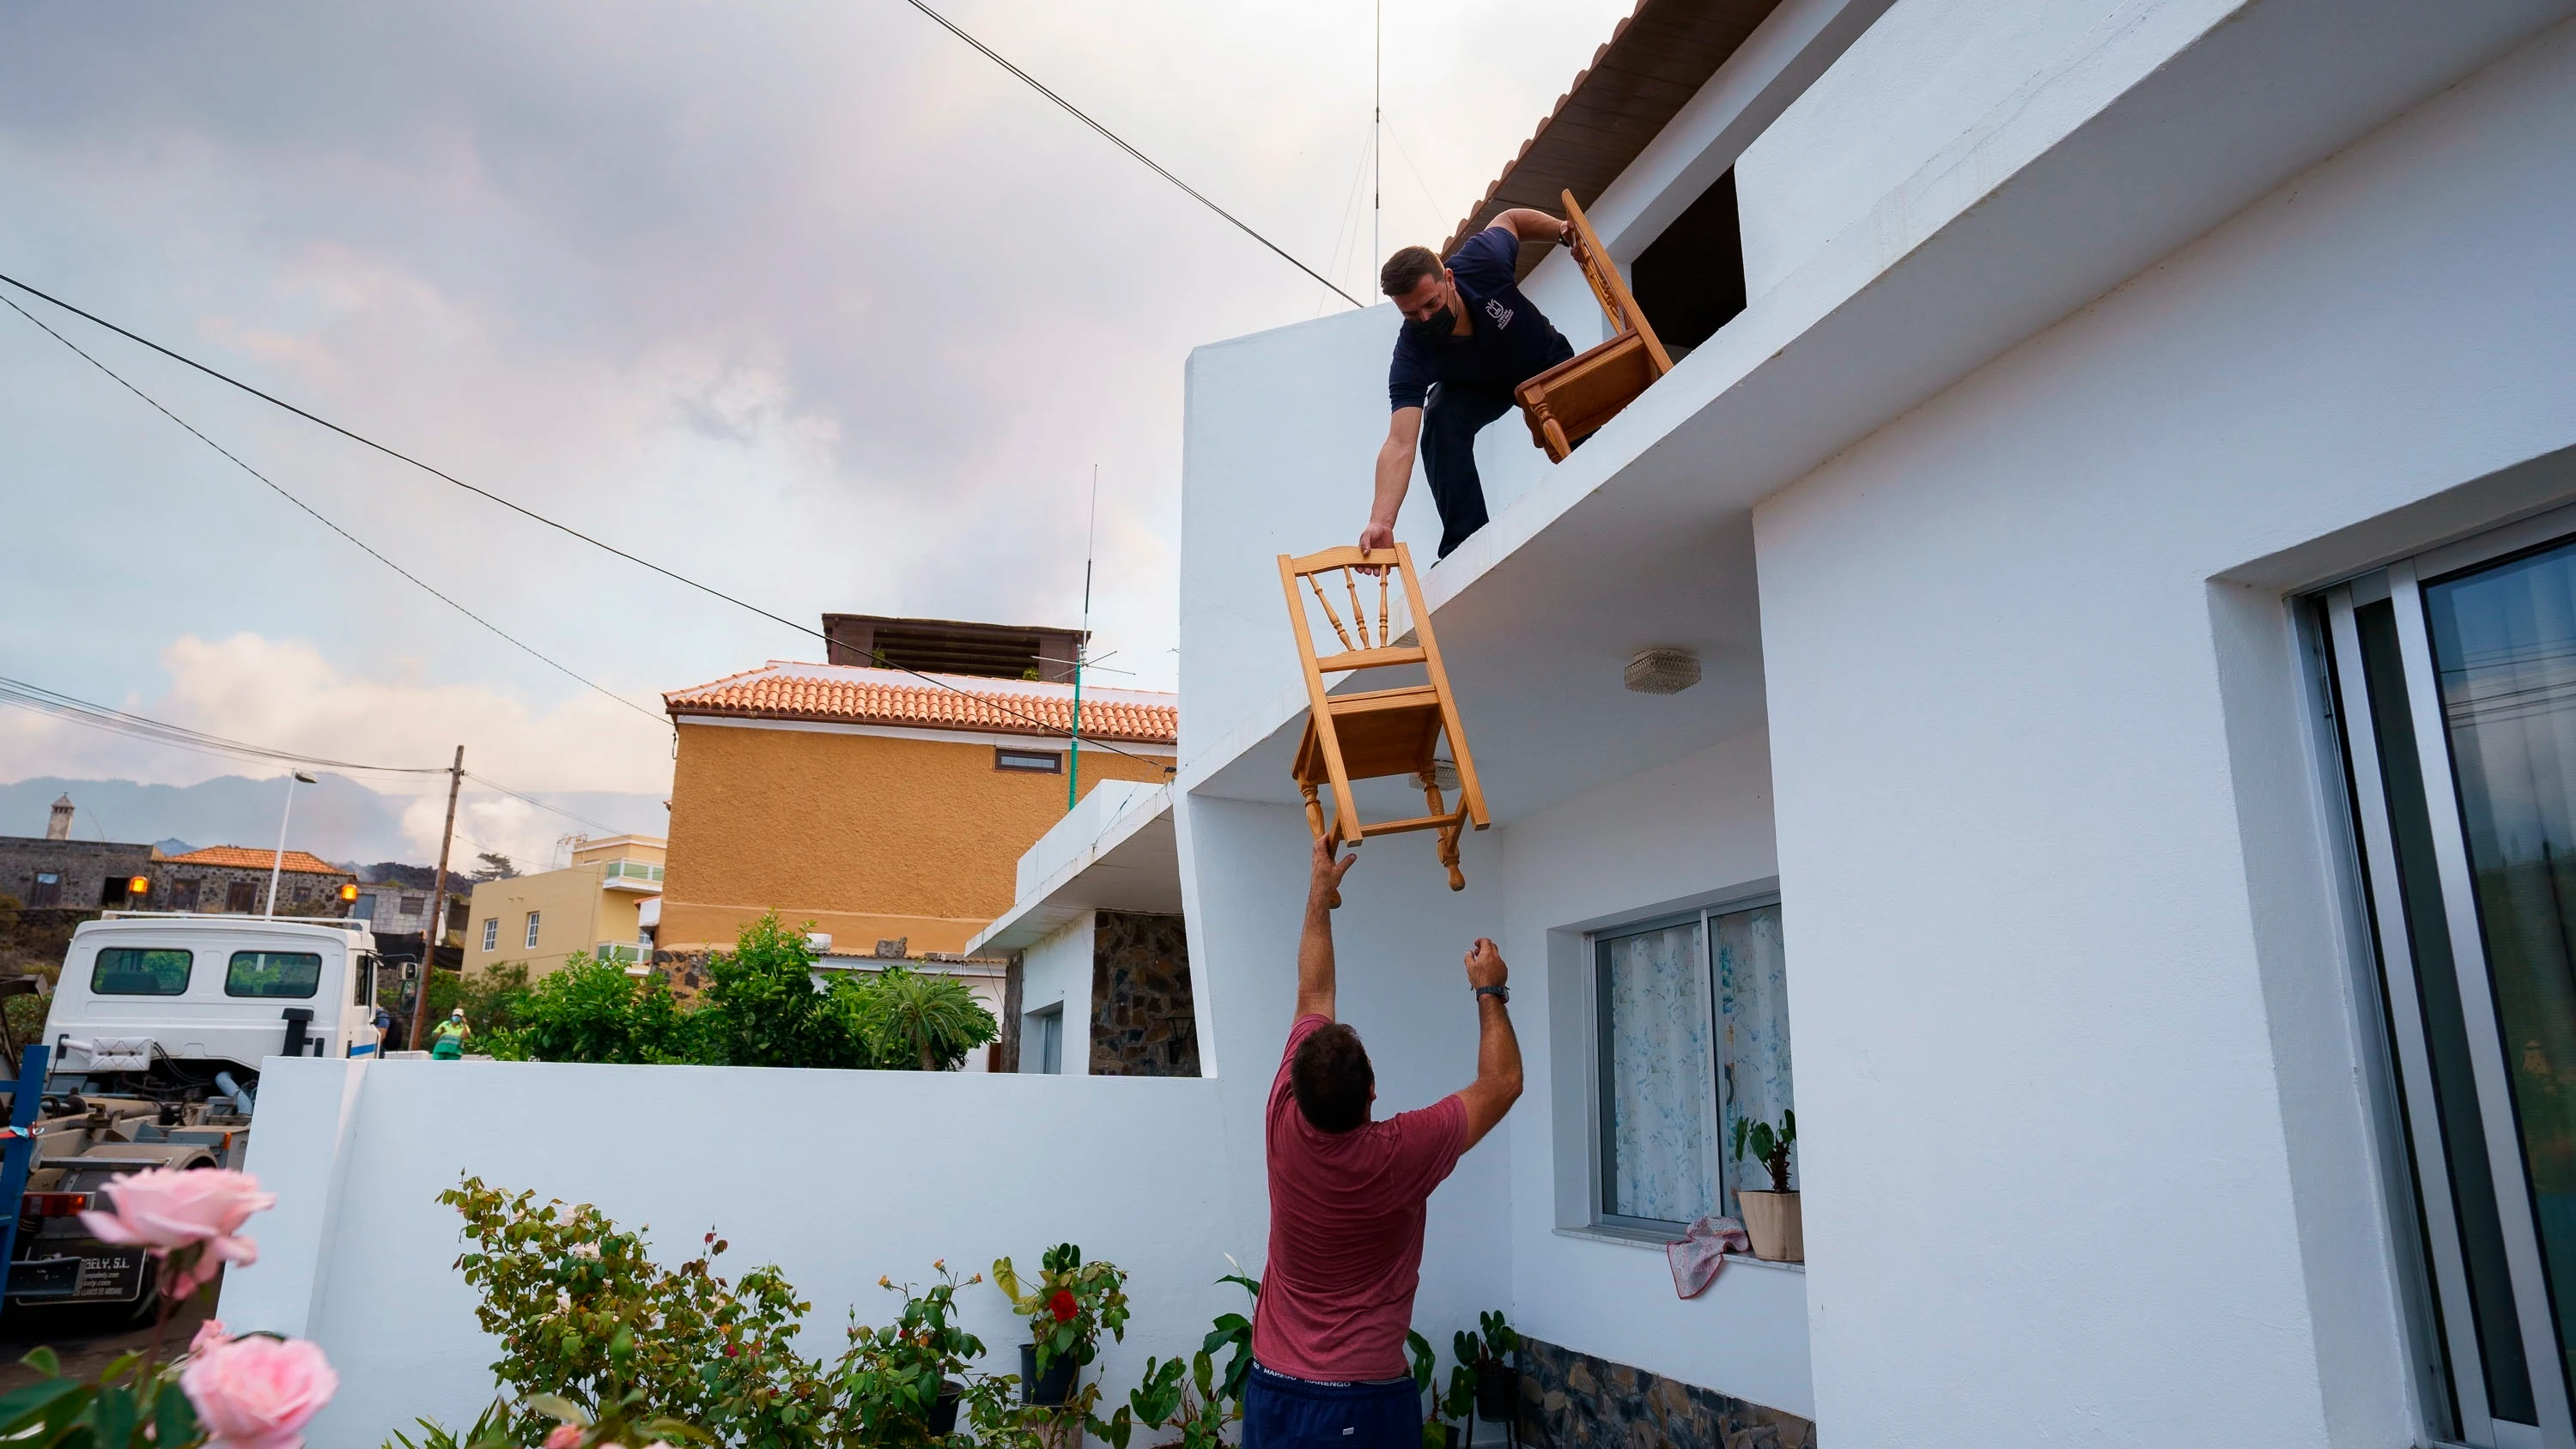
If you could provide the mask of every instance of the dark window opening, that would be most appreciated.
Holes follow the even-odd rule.
[[[234,881],[227,886],[225,910],[236,913],[252,913],[259,909],[259,886],[252,881]]]
[[[183,879],[171,883],[171,908],[178,911],[194,911],[198,908],[199,882],[193,879]]]
[[[1035,773],[1060,774],[1063,769],[1063,757],[1060,753],[996,748],[994,765],[997,770]]]
[[[107,877],[103,882],[99,903],[104,908],[122,907],[127,903],[131,877],[122,875]]]
[[[913,670],[930,673],[1069,683],[1081,640],[1080,631],[971,622],[827,613],[824,617],[828,662],[835,665]]]
[[[1730,169],[1677,216],[1631,265],[1629,281],[1639,307],[1656,334],[1675,359],[1704,342],[1745,307],[1747,301],[1735,182]]]

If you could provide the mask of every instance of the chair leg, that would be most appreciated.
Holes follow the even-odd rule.
[[[1301,783],[1307,821],[1313,838],[1319,842],[1327,839],[1327,826],[1317,786],[1311,783]],[[1336,889],[1328,903],[1328,909],[1338,909],[1341,904],[1340,892]]]
[[[1464,882],[1458,846],[1459,826],[1454,823],[1440,829],[1437,834],[1439,862],[1448,868],[1450,890],[1463,890]],[[1416,776],[1424,791],[1428,814],[1436,816],[1448,813],[1435,773],[1425,770]]]

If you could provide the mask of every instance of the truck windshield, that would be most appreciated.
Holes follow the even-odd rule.
[[[91,990],[97,995],[145,995],[172,996],[185,994],[191,973],[192,953],[182,948],[103,948],[96,955]]]
[[[318,953],[263,951],[236,951],[231,956],[225,986],[226,994],[237,997],[310,998],[317,994],[322,958]]]

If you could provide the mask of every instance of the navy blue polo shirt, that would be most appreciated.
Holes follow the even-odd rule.
[[[1446,261],[1471,319],[1469,335],[1453,335],[1454,318],[1445,313],[1427,324],[1404,321],[1394,345],[1389,387],[1392,410],[1422,406],[1431,383],[1448,383],[1506,393],[1571,353],[1568,344],[1516,285],[1518,240],[1510,229],[1494,225],[1470,238]]]

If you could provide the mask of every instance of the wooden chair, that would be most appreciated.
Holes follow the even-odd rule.
[[[1672,370],[1672,362],[1569,190],[1562,193],[1563,206],[1581,241],[1579,265],[1616,334],[1608,340],[1524,382],[1515,392],[1534,440],[1555,461],[1563,462],[1577,442],[1599,429],[1654,382]]]
[[[1408,548],[1399,542],[1392,552],[1341,547],[1302,557],[1279,555],[1278,564],[1309,694],[1310,714],[1292,766],[1314,838],[1358,843],[1369,837],[1424,830],[1436,832],[1438,859],[1447,867],[1451,890],[1464,889],[1458,842],[1465,825],[1488,828],[1488,814]],[[1425,792],[1426,814],[1374,823],[1362,821],[1351,793],[1354,780],[1410,776]],[[1361,693],[1327,694],[1323,677],[1326,673],[1408,666],[1423,666],[1427,683]],[[1400,578],[1413,626],[1414,645],[1394,643],[1390,615],[1390,578]],[[1341,645],[1340,652],[1319,656],[1300,580],[1309,589]],[[1445,733],[1457,773],[1458,797],[1454,807],[1447,803],[1436,772],[1436,746]],[[1321,576],[1337,574],[1352,617],[1347,628]],[[1377,569],[1374,620],[1363,603],[1362,569]],[[1333,809],[1329,821],[1319,793],[1329,787]]]

